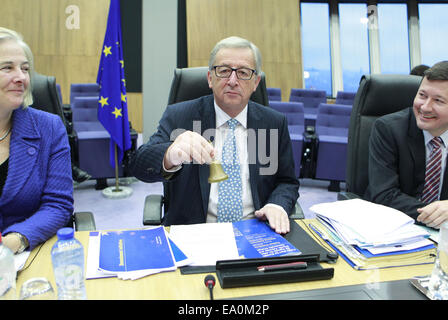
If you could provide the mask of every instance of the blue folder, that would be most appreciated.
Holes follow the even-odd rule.
[[[122,272],[151,269],[164,269],[172,268],[175,264],[173,254],[164,229],[161,227],[152,229],[121,231],[102,232],[100,243],[99,268],[106,271],[117,272]]]

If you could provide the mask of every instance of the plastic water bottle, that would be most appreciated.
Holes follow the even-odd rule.
[[[17,298],[16,293],[16,271],[14,261],[14,256],[11,250],[2,243],[0,233],[0,300],[13,300]]]
[[[448,222],[444,222],[441,227],[439,233],[438,249],[438,253],[437,257],[431,277],[429,282],[428,289],[428,295],[431,299],[438,300],[448,300]]]
[[[57,231],[58,240],[54,245],[51,252],[52,262],[59,300],[79,300],[86,299],[84,272],[84,250],[82,245],[78,240],[74,238],[74,230],[71,228],[63,228]]]

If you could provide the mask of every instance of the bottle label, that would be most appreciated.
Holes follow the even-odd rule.
[[[67,265],[56,268],[55,272],[55,276],[59,285],[61,285],[66,289],[70,290],[77,289],[81,287],[83,282],[83,271],[81,267],[76,265]]]

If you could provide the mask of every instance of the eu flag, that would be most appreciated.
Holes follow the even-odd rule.
[[[100,86],[100,90],[98,108],[98,119],[109,133],[111,135],[110,154],[110,164],[115,169],[115,158],[114,154],[115,144],[117,147],[117,155],[118,163],[122,162],[123,156],[125,151],[131,148],[130,128],[129,128],[125,82],[124,63],[122,49],[121,21],[120,6],[119,0],[111,0],[110,5],[106,32],[103,45],[97,78],[97,82]]]

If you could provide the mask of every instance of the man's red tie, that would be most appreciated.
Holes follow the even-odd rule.
[[[442,160],[442,149],[441,151],[442,139],[439,137],[435,137],[429,142],[432,148],[430,155],[429,160],[426,167],[425,184],[421,200],[426,203],[430,203],[434,201],[438,200],[439,193],[439,189],[441,177]]]

